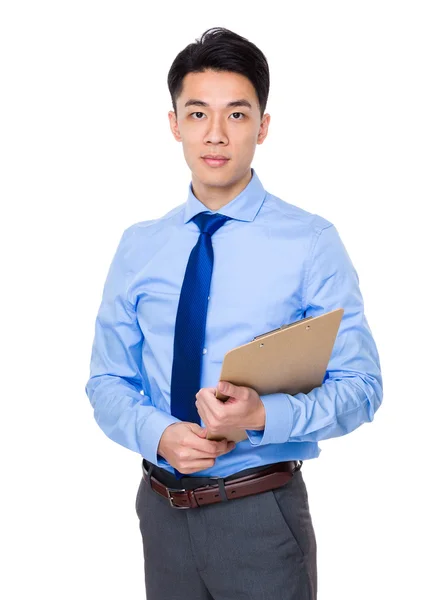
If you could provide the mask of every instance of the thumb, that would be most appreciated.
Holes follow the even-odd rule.
[[[235,397],[238,393],[238,390],[239,386],[237,386],[229,382],[223,381],[219,381],[217,388],[218,388],[220,392],[226,395]]]

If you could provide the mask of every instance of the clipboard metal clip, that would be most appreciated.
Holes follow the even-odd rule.
[[[283,329],[285,329],[293,325],[301,323],[308,320],[313,319],[313,316],[308,316],[308,317],[298,320],[288,324],[285,324],[279,327],[254,337],[253,340],[259,339],[264,337],[274,332],[279,331]]]

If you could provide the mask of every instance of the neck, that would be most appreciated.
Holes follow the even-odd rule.
[[[195,197],[206,206],[206,208],[212,211],[216,211],[230,202],[246,187],[251,180],[252,174],[250,167],[249,170],[237,181],[225,186],[216,186],[203,183],[193,175],[192,180],[192,190]]]

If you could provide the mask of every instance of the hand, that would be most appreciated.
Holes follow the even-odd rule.
[[[209,387],[200,389],[196,396],[196,407],[200,416],[210,433],[214,434],[222,432],[226,429],[243,429],[262,430],[265,425],[265,410],[264,405],[257,392],[253,389],[248,387],[235,385],[228,382],[219,382],[218,387],[219,391],[230,397],[224,402],[215,397],[216,388]]]
[[[234,449],[236,445],[233,441],[228,443],[226,439],[219,441],[205,439],[208,430],[195,423],[187,422],[180,422],[169,425],[164,431],[159,443],[157,452],[163,457],[175,468],[180,472],[184,474],[192,473],[212,467],[215,463],[216,457],[226,453]]]

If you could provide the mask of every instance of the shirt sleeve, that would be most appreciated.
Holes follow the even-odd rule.
[[[104,286],[101,302],[95,323],[95,332],[90,363],[90,376],[85,388],[86,393],[94,410],[94,417],[100,428],[110,439],[123,446],[138,453],[157,466],[162,466],[166,462],[157,452],[159,441],[165,429],[170,425],[181,420],[153,406],[149,393],[149,385],[142,362],[142,346],[144,338],[137,319],[136,310],[127,297],[128,281],[131,274],[126,261],[132,239],[131,226],[123,233],[109,269]]]
[[[332,223],[317,232],[312,248],[310,265],[307,274],[303,299],[304,314],[302,318],[309,316],[315,317],[338,308],[343,308],[344,312],[322,385],[307,393],[288,394],[276,393],[259,396],[265,407],[266,417],[264,430],[245,430],[252,445],[291,442],[314,442],[347,434],[366,422],[371,422],[383,399],[383,385],[379,358],[376,345],[364,313],[364,304],[359,285],[359,278],[336,228]]]

